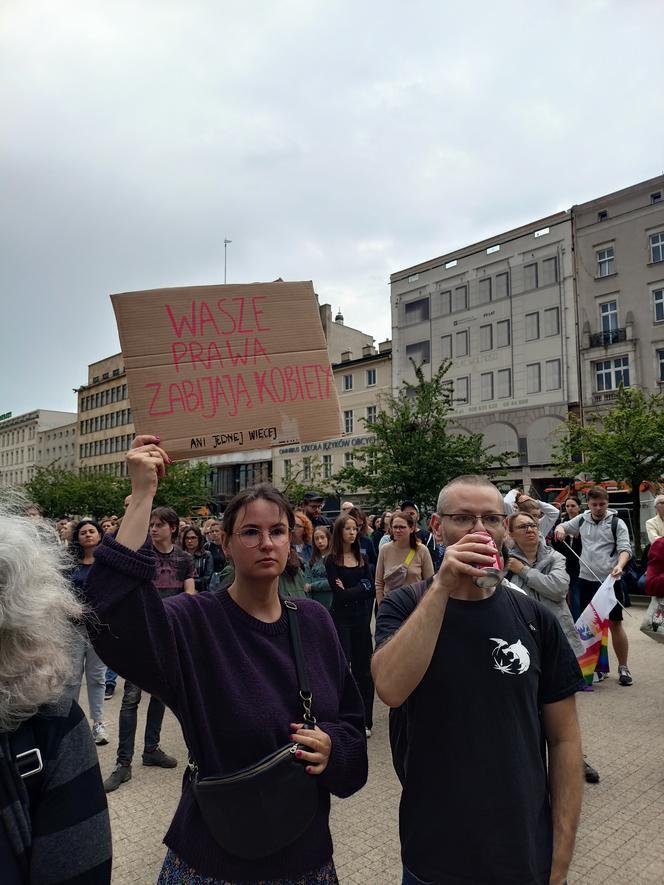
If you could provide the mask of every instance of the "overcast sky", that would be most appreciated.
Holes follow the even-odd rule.
[[[46,408],[76,411],[73,389],[87,381],[87,364],[120,350],[108,293],[155,287],[223,283],[224,237],[228,238],[228,282],[312,279],[322,301],[341,308],[347,323],[382,339],[390,336],[389,275],[394,271],[664,171],[663,72],[664,3],[659,0],[558,0],[551,2],[416,0],[267,0],[146,0],[129,2],[0,0],[0,268],[2,389],[0,412]]]

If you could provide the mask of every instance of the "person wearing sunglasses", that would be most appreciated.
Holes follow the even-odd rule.
[[[257,882],[273,885],[294,881],[307,885],[337,885],[329,823],[330,795],[347,797],[362,787],[368,775],[363,703],[328,612],[313,599],[281,600],[278,583],[290,556],[294,514],[288,502],[272,485],[262,484],[242,490],[224,509],[222,543],[225,555],[234,565],[234,578],[227,589],[197,594],[181,593],[161,599],[155,584],[155,553],[145,542],[153,499],[170,459],[155,436],[137,436],[126,460],[132,484],[132,498],[116,538],[104,537],[85,588],[89,605],[96,617],[89,628],[95,646],[122,675],[163,701],[178,718],[190,755],[190,771],[184,776],[180,801],[165,839],[168,850],[158,882],[163,885],[206,881],[210,885]],[[288,762],[288,780],[264,780],[265,769],[275,758]],[[240,819],[243,845],[227,840],[230,808],[232,829]],[[290,793],[294,777],[299,797],[306,790],[306,815]],[[216,812],[203,800],[211,788]],[[259,793],[246,794],[258,778]],[[304,661],[308,675],[306,681],[298,664]],[[227,815],[219,824],[220,809]]]

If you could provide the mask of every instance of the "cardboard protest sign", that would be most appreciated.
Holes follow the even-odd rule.
[[[339,403],[312,282],[276,282],[163,289],[112,295],[126,372],[133,418],[137,433],[160,435],[164,447],[174,459],[318,440],[338,436],[341,431]]]

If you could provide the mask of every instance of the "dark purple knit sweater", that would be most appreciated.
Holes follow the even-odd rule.
[[[163,700],[178,717],[187,743],[203,776],[228,773],[251,765],[289,741],[289,723],[303,721],[297,678],[285,611],[279,620],[268,625],[250,616],[224,591],[194,595],[182,594],[162,600],[153,585],[155,555],[145,546],[135,553],[106,535],[97,550],[84,592],[100,623],[88,629],[95,647],[103,660],[124,677]],[[364,786],[367,776],[367,753],[362,702],[340,646],[329,613],[313,600],[297,599],[298,614],[313,696],[313,709],[320,727],[332,737],[332,751],[326,771],[318,777],[320,807],[310,827],[294,844],[261,861],[245,861],[224,853],[209,833],[201,817],[185,771],[181,798],[164,842],[202,875],[236,881],[295,878],[324,864],[333,854],[328,822],[330,792],[345,798]]]

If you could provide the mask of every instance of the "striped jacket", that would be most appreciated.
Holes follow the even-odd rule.
[[[96,750],[88,724],[80,707],[68,697],[42,708],[30,721],[35,742],[41,752],[44,768],[31,784],[28,777],[24,782],[29,794],[32,838],[28,862],[30,885],[75,883],[79,885],[108,885],[111,880],[111,863],[112,851],[109,815]]]

